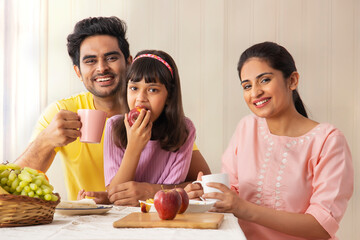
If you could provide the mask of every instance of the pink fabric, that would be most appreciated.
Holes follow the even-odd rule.
[[[145,182],[157,184],[178,184],[184,182],[186,178],[190,165],[194,141],[196,132],[193,124],[190,120],[186,118],[186,122],[189,133],[188,138],[182,147],[176,152],[171,152],[161,149],[159,141],[149,141],[142,152],[139,161],[134,180],[138,182]],[[104,143],[104,164],[105,186],[108,186],[118,170],[120,166],[124,153],[125,149],[119,148],[113,143],[112,136],[112,127],[115,120],[121,117],[119,114],[108,119],[105,130]]]
[[[270,208],[298,213],[307,213],[313,215],[332,237],[331,239],[337,239],[335,234],[339,227],[339,223],[345,212],[348,201],[352,195],[354,177],[351,154],[344,135],[333,126],[327,123],[320,124],[303,136],[297,137],[278,136],[270,133],[265,120],[254,115],[249,115],[241,120],[222,158],[222,171],[230,174],[230,184],[237,188],[241,197],[256,204]],[[275,239],[279,240],[302,239],[284,234],[256,224],[238,220],[248,239]]]

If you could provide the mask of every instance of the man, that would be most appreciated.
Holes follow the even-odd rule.
[[[67,48],[73,63],[75,72],[88,91],[56,102],[49,106],[36,125],[32,141],[24,152],[16,161],[20,166],[28,166],[46,172],[52,163],[56,154],[60,153],[65,169],[65,178],[67,186],[68,198],[72,200],[76,199],[80,190],[84,189],[88,192],[81,191],[80,194],[94,197],[97,203],[115,202],[122,205],[138,205],[138,200],[153,197],[156,191],[160,189],[159,185],[135,182],[134,181],[121,184],[111,191],[109,198],[105,190],[103,163],[103,138],[100,144],[81,143],[79,140],[81,123],[77,114],[77,109],[98,109],[106,112],[108,118],[114,115],[123,113],[123,104],[118,101],[125,78],[126,71],[132,61],[126,36],[126,24],[116,17],[98,17],[83,19],[75,25],[74,32],[68,36]],[[196,180],[197,173],[201,170],[205,174],[210,173],[210,169],[195,145],[187,180]]]

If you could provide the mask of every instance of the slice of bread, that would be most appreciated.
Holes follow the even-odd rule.
[[[67,200],[61,201],[57,206],[57,208],[97,208],[97,206],[94,200],[92,199],[84,199],[80,200],[72,201]]]

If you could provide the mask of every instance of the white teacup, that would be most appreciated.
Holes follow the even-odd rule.
[[[212,187],[207,186],[207,182],[208,183],[212,182],[221,183],[227,186],[228,187],[230,187],[229,181],[229,177],[227,173],[219,173],[215,174],[211,174],[202,176],[202,181],[194,181],[193,184],[198,183],[200,183],[201,184],[204,191],[204,193],[218,192],[222,192],[220,190]]]

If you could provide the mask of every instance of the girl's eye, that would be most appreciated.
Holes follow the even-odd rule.
[[[135,91],[137,88],[133,86],[131,86],[128,88],[132,91]]]
[[[151,92],[157,92],[158,90],[159,89],[151,88],[148,90]]]

